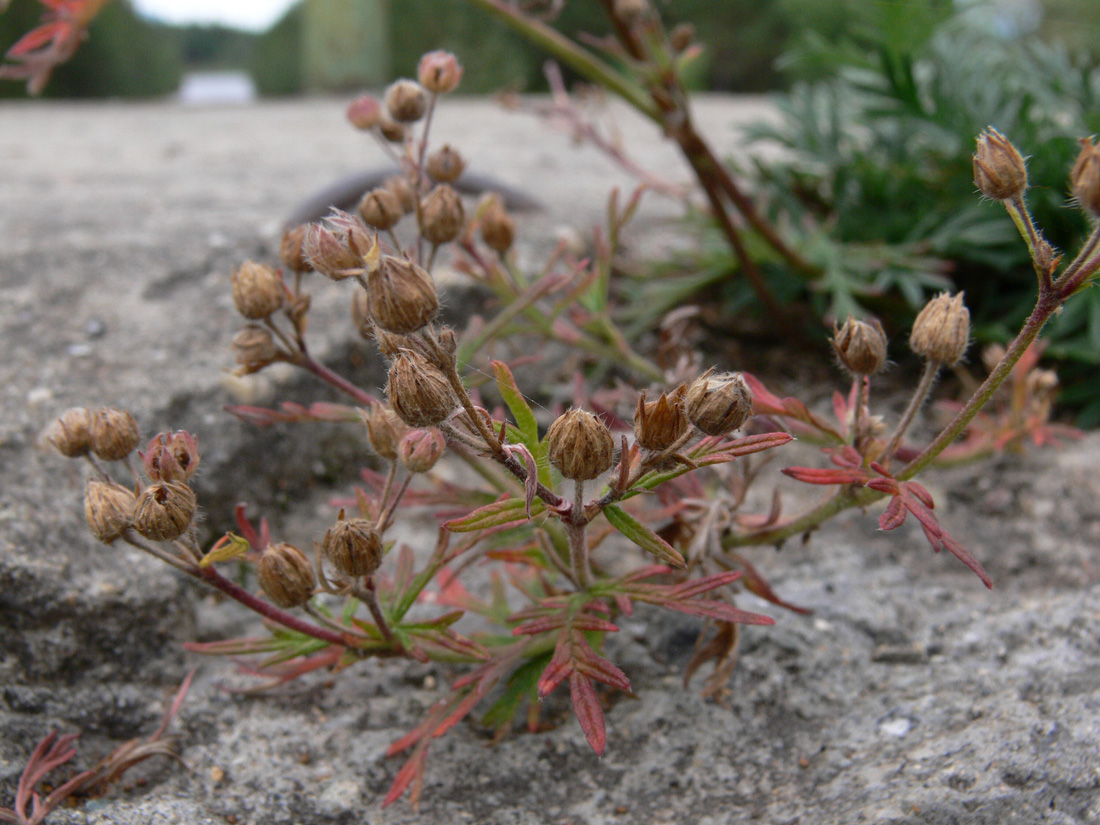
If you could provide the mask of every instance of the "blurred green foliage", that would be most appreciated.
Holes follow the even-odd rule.
[[[148,97],[170,94],[178,87],[183,68],[179,50],[163,27],[147,22],[137,15],[126,0],[117,0],[105,8],[92,24],[92,34],[69,62],[55,70],[43,93],[43,97]],[[33,0],[15,0],[0,16],[0,54],[4,53],[23,35],[39,25],[44,6]],[[26,98],[25,84],[3,80],[0,84],[0,98]]]
[[[302,42],[301,31],[303,12],[300,4],[291,7],[267,32],[259,36],[247,65],[259,95],[270,96],[292,95],[303,91],[304,77],[302,67]]]

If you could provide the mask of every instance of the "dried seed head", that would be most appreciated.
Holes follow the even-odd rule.
[[[886,363],[887,349],[887,340],[881,325],[876,319],[869,322],[857,320],[850,315],[842,326],[834,329],[834,335],[832,341],[837,356],[845,368],[855,375],[872,375],[882,370]]]
[[[133,528],[144,537],[156,541],[169,541],[177,538],[185,532],[195,516],[197,501],[195,494],[187,484],[177,481],[164,481],[154,483],[144,490],[138,498],[132,522]]]
[[[115,483],[92,480],[87,483],[84,499],[84,508],[86,521],[92,533],[99,541],[109,544],[116,540],[130,526],[137,500],[133,492]]]
[[[683,52],[691,45],[695,37],[695,27],[690,23],[684,22],[673,27],[669,34],[670,45],[677,52]]]
[[[434,51],[424,54],[420,59],[418,67],[418,79],[420,84],[429,91],[439,94],[445,94],[454,90],[458,85],[463,74],[463,69],[453,54],[445,51]]]
[[[455,239],[461,232],[465,223],[465,213],[460,197],[450,185],[444,183],[434,187],[424,200],[421,207],[422,233],[427,240],[436,245],[447,243]]]
[[[372,328],[374,341],[380,353],[388,358],[394,358],[397,354],[403,350],[409,349],[409,342],[405,336],[391,333],[386,331],[376,324],[373,324]]]
[[[352,274],[349,270],[354,270],[360,266],[360,259],[337,233],[322,224],[310,224],[305,233],[304,246],[305,255],[313,269],[335,280],[342,280]]]
[[[128,411],[111,408],[100,408],[93,411],[90,427],[91,449],[96,456],[105,460],[121,460],[137,447],[140,437],[136,422]]]
[[[559,416],[551,425],[547,433],[548,456],[552,464],[567,478],[574,480],[588,480],[596,478],[611,466],[614,448],[614,440],[608,428],[598,417],[584,410],[574,408]]]
[[[962,358],[969,342],[969,312],[963,303],[964,292],[953,296],[945,292],[928,302],[918,315],[914,323],[910,338],[910,347],[917,354],[930,361],[949,366],[956,364]]]
[[[1028,182],[1025,161],[1014,145],[1002,134],[992,127],[987,127],[976,139],[976,148],[973,158],[973,170],[975,184],[984,196],[997,200],[1005,200],[1022,195],[1027,188]]]
[[[369,520],[362,518],[355,518],[340,521],[326,531],[322,544],[323,553],[330,563],[343,575],[355,578],[372,575],[380,566],[383,555],[383,544],[381,536]]]
[[[231,277],[234,303],[239,313],[247,319],[256,320],[267,318],[283,306],[285,295],[283,283],[279,274],[270,267],[250,260],[243,262]]]
[[[91,436],[90,429],[92,417],[91,412],[88,408],[80,407],[74,407],[64,412],[52,425],[46,436],[46,440],[56,448],[62,455],[73,458],[87,455],[91,448]]]
[[[656,401],[646,402],[646,392],[640,394],[634,418],[634,428],[637,443],[645,449],[660,451],[669,448],[688,431],[690,425],[683,407],[686,389],[682,384],[670,395],[663,392]]]
[[[387,112],[392,119],[399,123],[409,123],[418,121],[426,112],[428,101],[428,96],[424,88],[414,81],[407,79],[400,79],[389,86],[385,93],[385,103]]]
[[[392,143],[403,143],[407,135],[407,131],[405,125],[394,120],[389,115],[384,113],[379,125],[380,132],[385,139]]]
[[[281,260],[286,267],[297,273],[303,273],[313,271],[304,251],[304,244],[307,227],[306,223],[286,230],[281,239],[279,255]]]
[[[142,455],[143,464],[147,474],[152,481],[188,481],[195,473],[200,462],[197,440],[193,435],[185,431],[178,431],[174,433],[160,433],[153,438]]]
[[[240,374],[249,374],[257,372],[279,359],[279,352],[276,346],[271,332],[265,328],[250,324],[243,327],[237,332],[232,341],[236,363],[242,366],[236,372]]]
[[[465,160],[460,153],[449,144],[445,144],[429,155],[426,164],[428,175],[435,181],[439,183],[452,183],[460,177],[466,166]]]
[[[350,102],[346,111],[347,118],[355,128],[362,130],[369,130],[380,124],[383,112],[380,102],[373,95],[361,95]]]
[[[260,585],[264,592],[273,603],[282,608],[291,608],[303,605],[312,597],[316,582],[314,570],[307,557],[297,548],[287,543],[276,543],[268,546],[263,552],[257,565],[257,577]]]
[[[398,223],[405,213],[396,194],[384,187],[379,187],[366,194],[360,202],[358,208],[359,215],[368,226],[382,231],[389,230]]]
[[[456,403],[453,391],[445,376],[439,369],[417,353],[401,351],[390,366],[386,392],[392,409],[408,425],[416,428],[433,427],[445,420],[454,409]]]
[[[432,321],[439,309],[439,301],[434,282],[431,277],[423,268],[409,260],[392,256],[382,256],[379,264],[370,268],[368,272],[368,310],[375,323],[387,332],[402,335],[407,335],[420,329]]]
[[[715,373],[713,368],[694,380],[686,392],[685,407],[689,420],[703,433],[713,436],[721,436],[740,428],[751,415],[753,403],[752,394],[740,373]]]
[[[499,199],[494,197],[490,203],[483,212],[480,221],[481,236],[488,247],[502,255],[512,246],[515,234],[515,220],[507,214]]]
[[[368,300],[368,293],[361,285],[356,284],[352,291],[351,302],[351,311],[353,322],[360,336],[366,340],[372,340],[374,336],[374,325],[369,313]]]
[[[398,457],[401,463],[412,473],[425,473],[432,469],[446,449],[446,443],[442,434],[436,428],[410,430],[401,439],[398,448]]]
[[[415,211],[416,201],[413,188],[407,177],[398,175],[388,178],[384,183],[384,187],[393,193],[398,199],[401,209],[407,214]]]
[[[1071,174],[1071,189],[1079,207],[1093,218],[1100,218],[1100,145],[1095,145],[1089,138],[1081,138],[1081,150],[1074,164]]]
[[[408,428],[404,422],[388,407],[381,404],[373,404],[368,410],[360,412],[367,429],[368,439],[372,447],[379,456],[390,461],[398,460],[398,445]]]

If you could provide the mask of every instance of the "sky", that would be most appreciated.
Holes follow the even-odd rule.
[[[172,23],[217,23],[257,31],[263,31],[276,21],[296,0],[133,0],[133,6],[145,16]]]

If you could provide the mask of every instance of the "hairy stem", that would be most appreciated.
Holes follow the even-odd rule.
[[[884,463],[889,459],[900,445],[903,438],[920,408],[925,402],[941,366],[938,362],[928,360],[925,364],[917,386],[906,409],[896,427],[881,455],[881,459]]]
[[[589,566],[586,530],[586,521],[584,517],[584,482],[576,479],[575,484],[573,508],[564,520],[566,525],[570,549],[570,560],[574,578],[581,589],[585,589],[590,585],[591,577]]]

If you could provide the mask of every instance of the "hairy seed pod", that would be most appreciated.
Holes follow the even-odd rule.
[[[349,103],[346,112],[347,119],[355,128],[366,131],[378,126],[381,121],[383,112],[381,103],[373,95],[360,95]]]
[[[915,319],[910,338],[910,346],[914,353],[928,360],[948,366],[956,364],[962,357],[968,347],[970,323],[969,312],[963,302],[964,292],[953,296],[945,292],[928,302]]]
[[[257,372],[277,360],[279,353],[271,333],[268,329],[254,325],[248,325],[243,327],[237,332],[232,340],[236,363],[240,365],[239,374],[249,374]]]
[[[94,454],[103,460],[120,460],[124,458],[137,447],[140,438],[136,421],[128,411],[111,408],[100,408],[93,411],[90,427],[91,449]]]
[[[165,481],[152,484],[142,492],[138,499],[132,522],[133,528],[144,537],[156,541],[169,541],[177,538],[185,532],[195,516],[197,501],[195,494],[187,484],[176,481]]]
[[[567,478],[578,481],[596,478],[611,466],[614,449],[614,440],[608,428],[598,417],[587,411],[574,408],[559,416],[551,425],[547,433],[548,456],[552,464]]]
[[[445,94],[454,90],[458,86],[464,71],[453,53],[439,50],[426,53],[421,58],[418,65],[418,79],[421,85],[429,91],[438,94]]]
[[[396,175],[386,179],[384,183],[384,187],[396,196],[404,213],[408,214],[414,211],[416,206],[416,199],[412,185],[406,177],[400,175]]]
[[[465,160],[460,153],[449,144],[445,144],[430,154],[426,163],[426,168],[429,176],[438,183],[452,183],[460,177],[466,166]]]
[[[446,442],[442,434],[436,428],[410,430],[401,439],[398,446],[398,457],[403,466],[412,473],[425,473],[432,469],[446,449]]]
[[[322,550],[326,559],[343,575],[355,578],[372,575],[380,566],[383,554],[383,544],[381,536],[369,520],[362,518],[355,518],[341,521],[326,531],[322,544]]]
[[[386,391],[392,409],[405,423],[414,428],[434,427],[445,420],[454,409],[456,402],[453,390],[443,373],[439,369],[417,353],[401,351],[390,366]]]
[[[439,309],[439,301],[434,282],[431,277],[423,268],[409,260],[392,256],[383,256],[379,264],[370,268],[368,274],[368,312],[377,325],[389,333],[407,335],[420,329],[432,321]]]
[[[313,269],[336,281],[350,276],[350,271],[361,266],[360,258],[336,232],[320,224],[310,224],[306,231],[304,243],[305,254]]]
[[[361,285],[356,284],[353,288],[350,304],[352,319],[358,333],[364,340],[374,340],[374,324],[369,312],[368,300],[368,293]]]
[[[403,143],[407,135],[407,130],[404,124],[398,122],[391,118],[388,114],[384,114],[382,119],[379,124],[379,130],[382,135],[388,142],[398,144]]]
[[[499,198],[494,197],[482,214],[480,221],[480,227],[482,238],[486,245],[502,256],[514,243],[515,229],[515,220],[508,215],[501,203]]]
[[[46,436],[46,440],[56,448],[62,455],[72,458],[88,455],[92,445],[90,428],[92,419],[91,411],[84,407],[74,407],[64,412],[51,426]]]
[[[178,431],[174,433],[160,433],[151,440],[142,456],[143,464],[149,478],[154,481],[189,481],[199,466],[199,457],[197,439],[191,434],[185,431]]]
[[[232,276],[232,290],[235,306],[240,314],[250,320],[260,320],[266,318],[283,307],[285,295],[282,279],[276,271],[270,267],[250,260],[242,263]]]
[[[289,543],[275,543],[265,548],[257,565],[257,576],[260,586],[269,599],[280,608],[291,608],[303,605],[312,597],[316,584],[316,579],[313,567],[303,552]]]
[[[381,457],[390,461],[398,460],[398,445],[408,428],[404,422],[388,407],[381,404],[372,404],[368,410],[362,410],[360,414],[367,428],[368,440],[376,453]]]
[[[665,450],[681,438],[691,427],[683,406],[686,389],[682,384],[670,395],[663,392],[656,401],[647,402],[645,391],[640,394],[634,418],[634,428],[637,443],[643,448],[655,451]]]
[[[429,242],[438,245],[453,241],[462,231],[465,224],[465,212],[459,194],[448,184],[443,183],[434,187],[424,200],[421,207],[422,224],[421,229],[424,236]]]
[[[740,373],[715,373],[713,367],[696,379],[687,390],[685,401],[685,409],[689,419],[695,427],[707,435],[721,436],[740,428],[751,415],[753,402],[752,394]]]
[[[390,117],[395,121],[402,124],[415,122],[422,118],[426,112],[428,101],[428,96],[424,88],[414,81],[407,79],[401,79],[396,81],[388,87],[385,93],[385,106]]]
[[[1100,218],[1100,147],[1087,138],[1080,139],[1081,150],[1071,171],[1071,189],[1078,206],[1093,218]]]
[[[850,316],[842,326],[834,329],[832,343],[838,358],[846,369],[854,375],[872,375],[882,370],[886,364],[887,344],[885,333],[877,319],[870,322],[858,320]]]
[[[405,214],[397,195],[386,187],[379,187],[369,192],[363,197],[358,206],[358,214],[368,226],[383,231],[388,230],[395,226]]]
[[[983,195],[995,200],[1008,200],[1022,195],[1027,188],[1028,182],[1025,161],[1014,145],[1002,134],[992,127],[988,127],[976,138],[977,144],[973,159],[974,182]]]
[[[121,536],[130,525],[136,507],[137,499],[132,491],[115,483],[92,480],[87,483],[84,499],[84,508],[86,521],[92,533],[99,541],[109,544]]]
[[[281,262],[293,272],[302,273],[313,271],[304,251],[304,242],[308,225],[302,224],[285,231],[281,239],[279,253]]]

